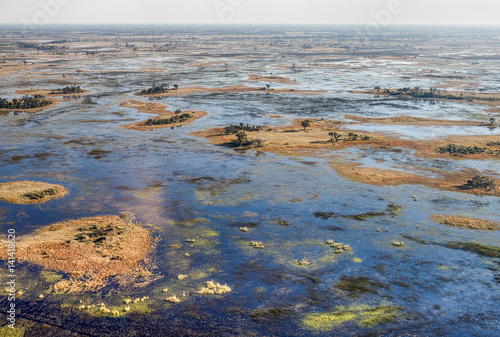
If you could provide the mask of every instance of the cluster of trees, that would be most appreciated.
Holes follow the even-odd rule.
[[[464,155],[479,154],[483,153],[488,150],[488,149],[476,146],[465,146],[452,144],[448,144],[448,145],[441,147],[439,147],[438,152],[442,154],[447,153],[453,154],[456,155]]]
[[[500,146],[500,142],[489,142],[485,145],[492,146]]]
[[[193,114],[186,113],[179,115],[180,111],[178,109],[176,112],[176,116],[174,116],[169,118],[161,119],[163,118],[149,119],[145,122],[145,126],[162,125],[180,123],[184,122],[191,118],[193,118]]]
[[[236,137],[237,138],[232,141],[232,145],[235,147],[240,147],[255,146],[262,147],[264,144],[265,140],[261,138],[253,140],[249,140],[245,132],[243,131],[239,131],[236,133]]]
[[[466,189],[483,189],[487,191],[490,191],[495,189],[496,187],[496,183],[494,179],[484,176],[480,175],[476,175],[465,183],[463,186]]]
[[[52,101],[44,99],[44,95],[36,95],[32,96],[24,96],[19,99],[15,99],[15,98],[11,101],[0,97],[0,109],[30,109],[44,107],[49,105],[53,103]]]
[[[38,44],[34,43],[18,42],[17,45],[21,48],[25,48],[41,50],[46,50],[61,49],[61,47],[53,45]]]
[[[143,89],[141,92],[142,95],[157,94],[168,92],[170,90],[176,90],[179,88],[178,84],[174,84],[171,89],[170,86],[166,84],[162,84],[164,85],[154,85],[150,88],[146,89]]]
[[[26,197],[32,200],[36,200],[41,199],[48,195],[56,195],[56,192],[58,192],[54,189],[49,189],[39,192],[33,192],[25,194],[24,197]]]
[[[248,124],[241,123],[238,125],[234,125],[232,124],[226,127],[222,130],[223,134],[228,135],[232,134],[236,134],[240,131],[249,131],[247,132],[259,131],[264,127],[260,126],[251,126]]]
[[[66,87],[53,90],[49,93],[54,94],[70,94],[81,93],[85,91],[79,87],[81,86],[66,86]]]
[[[358,139],[359,138],[362,140],[367,140],[371,139],[365,134],[360,137],[359,135],[355,133],[349,132],[347,136],[346,135],[345,140],[348,140],[353,141]],[[332,142],[338,142],[338,141],[342,136],[343,135],[337,132],[329,132],[330,140]]]
[[[476,100],[491,101],[495,101],[499,99],[495,97],[486,97],[469,95],[465,96],[462,92],[460,95],[454,95],[447,92],[447,91],[434,88],[427,89],[423,89],[419,87],[409,88],[411,87],[405,87],[397,89],[393,90],[389,89],[384,89],[383,92],[384,94],[395,95],[406,95],[411,96],[417,98],[427,98],[448,99],[465,100],[469,101]],[[377,86],[373,89],[376,89],[378,93],[381,86]]]

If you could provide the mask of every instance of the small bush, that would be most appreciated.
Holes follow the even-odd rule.
[[[32,200],[42,199],[43,198],[48,195],[56,195],[56,192],[58,192],[54,189],[48,189],[41,192],[33,192],[25,194],[24,196]]]
[[[496,187],[496,183],[494,179],[485,176],[477,175],[467,181],[463,186],[466,189],[482,189],[488,191],[494,190]]]

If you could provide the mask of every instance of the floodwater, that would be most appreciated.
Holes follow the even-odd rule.
[[[37,180],[65,185],[71,192],[67,197],[40,205],[12,205],[0,201],[0,230],[4,235],[10,227],[22,235],[57,221],[130,211],[159,238],[155,259],[162,278],[141,290],[118,292],[108,288],[95,294],[49,294],[42,300],[37,296],[51,285],[38,268],[22,264],[18,283],[26,290],[18,305],[21,317],[39,324],[25,330],[28,335],[37,335],[45,322],[62,335],[72,333],[78,336],[234,336],[359,336],[368,335],[407,336],[498,336],[500,329],[499,299],[500,263],[498,232],[482,232],[445,227],[429,220],[429,213],[457,214],[497,221],[500,213],[500,199],[431,189],[423,186],[373,186],[343,180],[328,164],[328,157],[287,157],[254,151],[238,152],[190,135],[194,131],[240,123],[273,126],[286,125],[296,118],[343,119],[345,114],[369,117],[412,116],[430,118],[488,120],[487,107],[475,104],[421,101],[359,94],[348,92],[375,87],[431,87],[444,82],[442,78],[412,76],[424,69],[438,69],[441,75],[458,72],[489,92],[498,92],[498,61],[489,46],[474,53],[464,45],[449,46],[449,53],[421,50],[418,58],[401,61],[381,57],[374,59],[349,53],[341,57],[311,55],[311,59],[287,54],[274,47],[245,59],[245,47],[223,49],[206,56],[171,53],[138,52],[135,57],[125,58],[97,54],[91,59],[60,58],[43,60],[47,66],[2,78],[0,97],[15,97],[15,89],[56,87],[74,83],[92,91],[87,97],[69,101],[39,113],[7,113],[0,116],[0,181]],[[143,132],[120,129],[121,125],[150,118],[131,108],[120,107],[120,103],[129,99],[149,101],[133,93],[156,83],[218,87],[231,84],[266,85],[248,80],[248,74],[270,74],[295,79],[299,85],[270,84],[275,87],[327,90],[321,95],[242,93],[185,95],[154,100],[175,109],[208,111],[208,115],[184,127]],[[488,169],[500,174],[499,159],[479,161],[433,160],[418,158],[410,151],[362,150],[343,150],[345,156],[370,166],[412,170],[424,167],[452,170],[464,168]],[[313,329],[305,323],[310,314],[365,307],[396,307],[396,315],[368,323],[357,317],[339,323],[327,331]],[[418,139],[467,134],[499,134],[499,130],[476,127],[392,127],[368,124],[352,126],[370,131],[399,133],[403,137]],[[110,306],[123,306],[123,298],[150,297],[119,318],[89,315],[75,307],[105,302]],[[199,295],[195,293],[210,279],[230,286],[233,292],[223,295]],[[367,279],[369,286],[358,292],[339,286],[343,280]],[[339,254],[325,243],[329,240],[349,244],[352,249]],[[193,62],[223,61],[229,63],[193,68]],[[165,302],[165,296],[175,294],[182,299],[178,305]],[[250,241],[262,241],[264,249],[253,249]],[[404,247],[393,247],[393,240],[406,242]],[[296,71],[278,65],[296,63]],[[183,243],[181,249],[171,249],[170,244]],[[147,67],[159,68],[152,72],[138,72]],[[198,237],[192,248],[185,240]],[[177,280],[179,274],[189,275],[185,281]],[[297,265],[304,258],[312,265]],[[479,65],[467,66],[477,58]],[[329,34],[346,34],[332,29]],[[479,249],[487,244],[495,249]],[[238,229],[247,226],[247,234]],[[280,120],[269,115],[283,115]],[[318,67],[335,64],[341,67]]]

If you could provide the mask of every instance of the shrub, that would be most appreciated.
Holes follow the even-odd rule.
[[[467,181],[463,186],[466,189],[482,189],[488,191],[494,190],[496,187],[496,183],[494,179],[484,176],[480,175],[476,175]]]

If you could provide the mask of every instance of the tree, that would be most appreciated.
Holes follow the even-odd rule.
[[[174,84],[173,86],[175,91],[176,90],[177,90],[179,86],[178,84]]]
[[[350,132],[347,137],[349,139],[353,141],[357,139],[358,135],[354,133]]]
[[[174,111],[175,115],[178,116],[182,111],[179,109],[178,109]]]
[[[270,84],[266,84],[266,88],[269,89],[270,89],[271,85]]]
[[[233,141],[234,145],[238,147],[245,146],[249,144],[249,142],[246,133],[243,131],[239,131],[236,135],[237,138]]]
[[[334,142],[338,142],[338,140],[341,136],[342,135],[336,132],[330,132],[329,135],[331,139],[331,142],[336,141]]]
[[[493,117],[489,119],[490,125],[493,125],[495,122],[495,117],[494,119]]]
[[[301,121],[301,125],[304,129],[304,131],[308,131],[305,129],[308,127],[310,127],[310,120],[306,119],[306,120]]]

